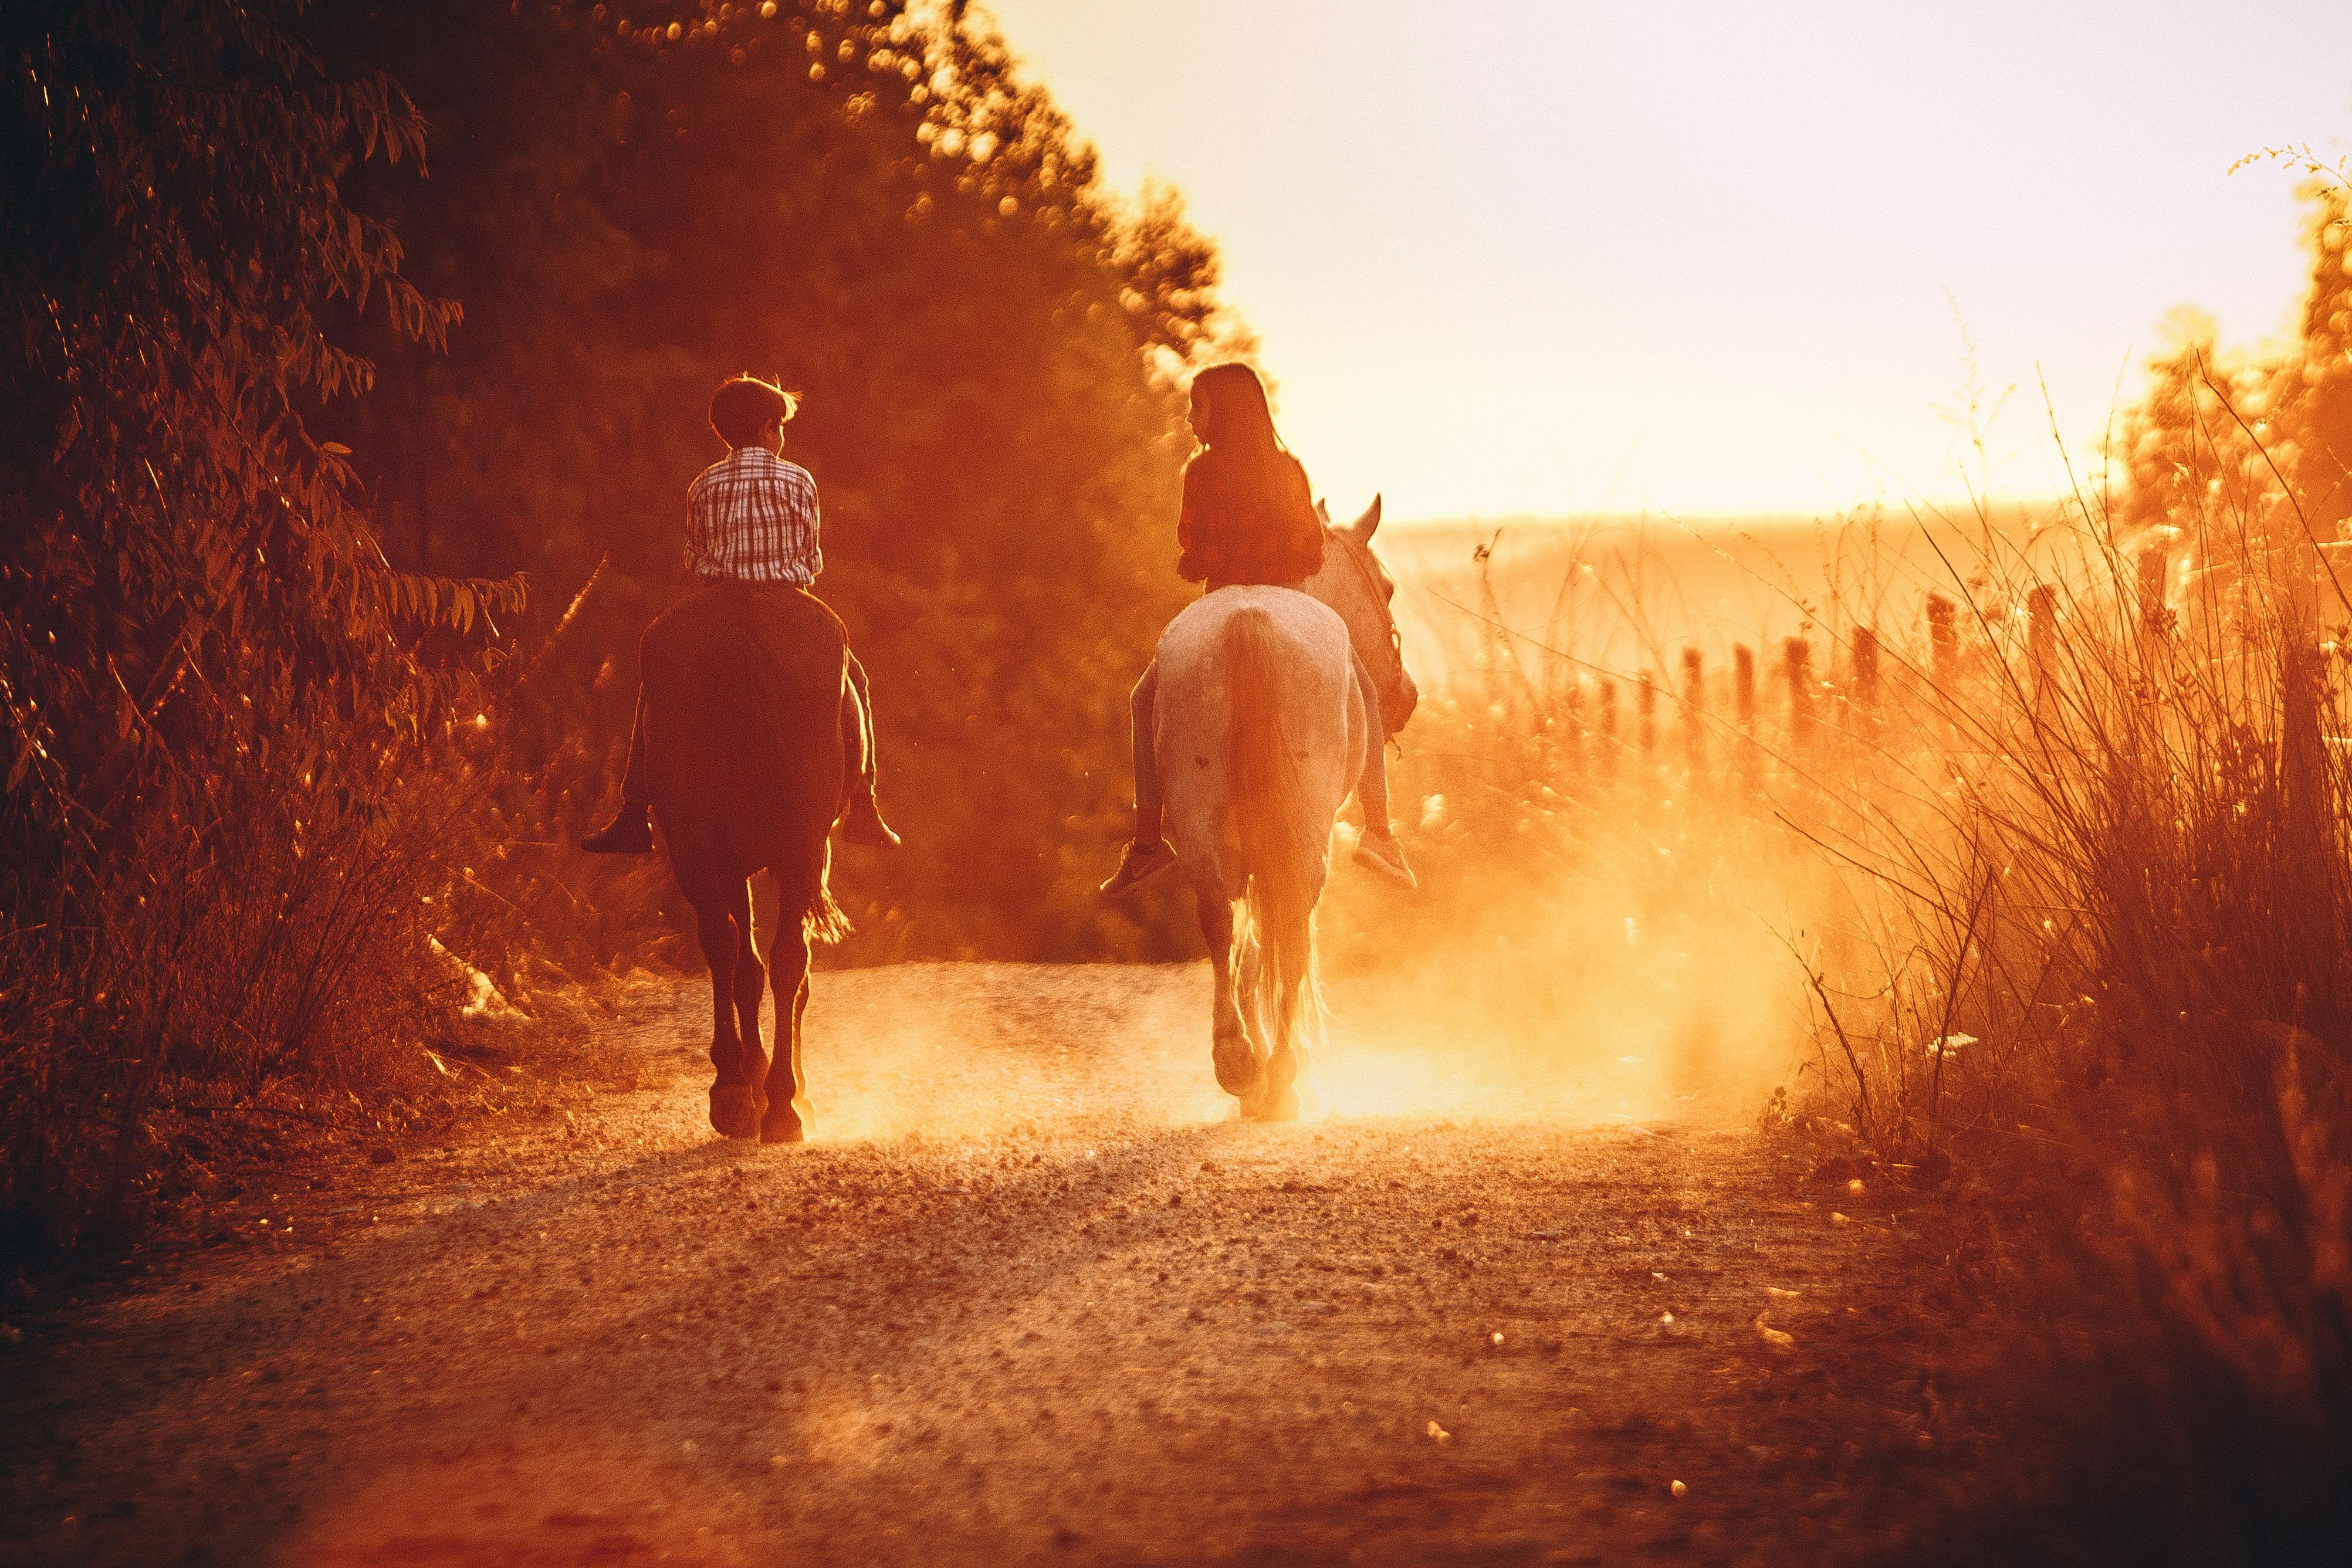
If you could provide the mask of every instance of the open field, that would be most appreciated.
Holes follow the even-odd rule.
[[[2071,562],[2068,533],[2041,526],[2054,508],[2002,508],[1985,525],[1977,520],[1864,510],[1837,517],[1613,517],[1425,523],[1383,533],[1382,550],[1401,580],[1400,609],[1417,647],[1442,673],[1467,619],[1485,618],[1573,659],[1592,674],[1628,679],[1672,671],[1686,645],[1719,667],[1738,643],[1769,650],[1790,636],[1845,636],[1857,624],[1876,627],[1890,638],[1922,635],[1927,596],[1961,597],[1992,570],[2011,573],[2024,566],[2062,573]]]

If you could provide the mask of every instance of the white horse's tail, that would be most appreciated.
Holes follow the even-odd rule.
[[[1236,935],[1240,956],[1240,988],[1244,1009],[1255,1007],[1273,1053],[1266,1090],[1277,1095],[1288,1089],[1320,1013],[1313,915],[1328,853],[1328,819],[1317,815],[1297,746],[1283,718],[1283,649],[1271,615],[1252,605],[1234,612],[1224,624],[1223,653],[1229,711],[1227,831],[1219,836],[1237,852],[1247,887]]]

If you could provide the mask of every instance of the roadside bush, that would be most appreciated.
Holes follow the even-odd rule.
[[[1910,724],[1868,732],[1864,764],[1822,778],[1821,823],[1864,939],[1814,976],[1832,1105],[1865,1162],[1958,1161],[1982,1191],[2008,1186],[2042,1256],[2000,1259],[2018,1281],[2007,1332],[2048,1348],[2068,1415],[2028,1398],[2042,1417],[2079,1431],[2087,1409],[2133,1436],[2106,1458],[2067,1457],[2063,1486],[2117,1501],[2104,1516],[2074,1496],[2045,1496],[2032,1521],[2054,1542],[2129,1513],[2147,1554],[2172,1561],[2328,1561],[2352,1551],[2352,889],[2346,650],[2352,608],[2338,573],[2352,402],[2344,184],[2331,174],[2312,183],[2312,278],[2302,342],[2273,360],[2228,359],[2193,335],[2164,357],[2112,453],[2126,484],[2085,486],[2025,549],[1977,518],[1988,548],[1946,580],[1943,631],[1901,649],[1919,697]],[[2094,1328],[2069,1347],[2042,1318]]]
[[[440,964],[413,929],[427,892],[419,788],[497,659],[499,619],[520,611],[520,584],[404,574],[387,564],[352,494],[343,450],[310,433],[319,408],[365,388],[371,370],[328,325],[360,311],[394,335],[437,343],[457,314],[402,277],[397,239],[341,196],[338,181],[364,159],[414,167],[425,130],[394,85],[377,73],[330,71],[290,26],[295,5],[99,4],[13,5],[0,22],[0,318],[11,343],[0,363],[0,952],[7,964],[0,1000],[0,1232],[12,1256],[71,1244],[125,1218],[128,1195],[154,1174],[157,1113],[220,1114],[303,1067],[364,1080],[372,1041],[438,1007]]]

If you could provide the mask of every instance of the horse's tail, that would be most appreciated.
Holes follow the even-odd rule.
[[[1246,885],[1239,930],[1242,995],[1254,998],[1273,1050],[1281,1058],[1285,1044],[1299,1048],[1320,1016],[1313,915],[1328,854],[1328,818],[1318,819],[1297,744],[1288,732],[1283,714],[1282,645],[1266,610],[1251,605],[1236,612],[1224,624],[1222,653],[1230,716],[1227,785],[1232,830],[1226,840],[1237,849]]]

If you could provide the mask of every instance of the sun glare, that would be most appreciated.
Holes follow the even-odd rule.
[[[2262,148],[2340,139],[2352,8],[2301,3],[2263,19],[2180,3],[2125,14],[2014,0],[1940,12],[1903,6],[1612,8],[1521,1],[1473,14],[1418,0],[1264,5],[1228,0],[1110,15],[1089,0],[990,0],[1026,65],[1078,119],[1119,187],[1168,180],[1223,250],[1228,285],[1280,386],[1285,433],[1337,506],[1384,492],[1400,519],[1654,512],[1724,516],[1840,511],[1874,499],[1955,498],[1971,462],[1964,387],[2021,388],[1990,434],[1995,480],[2004,495],[2043,497],[2065,487],[2041,402],[2044,383],[2079,467],[2104,434],[2163,312],[2193,298],[2243,340],[2281,330],[2303,287],[2292,172],[2231,164]],[[2147,245],[2151,223],[2194,244]],[[2149,113],[2150,104],[2191,102],[2196,113]]]

